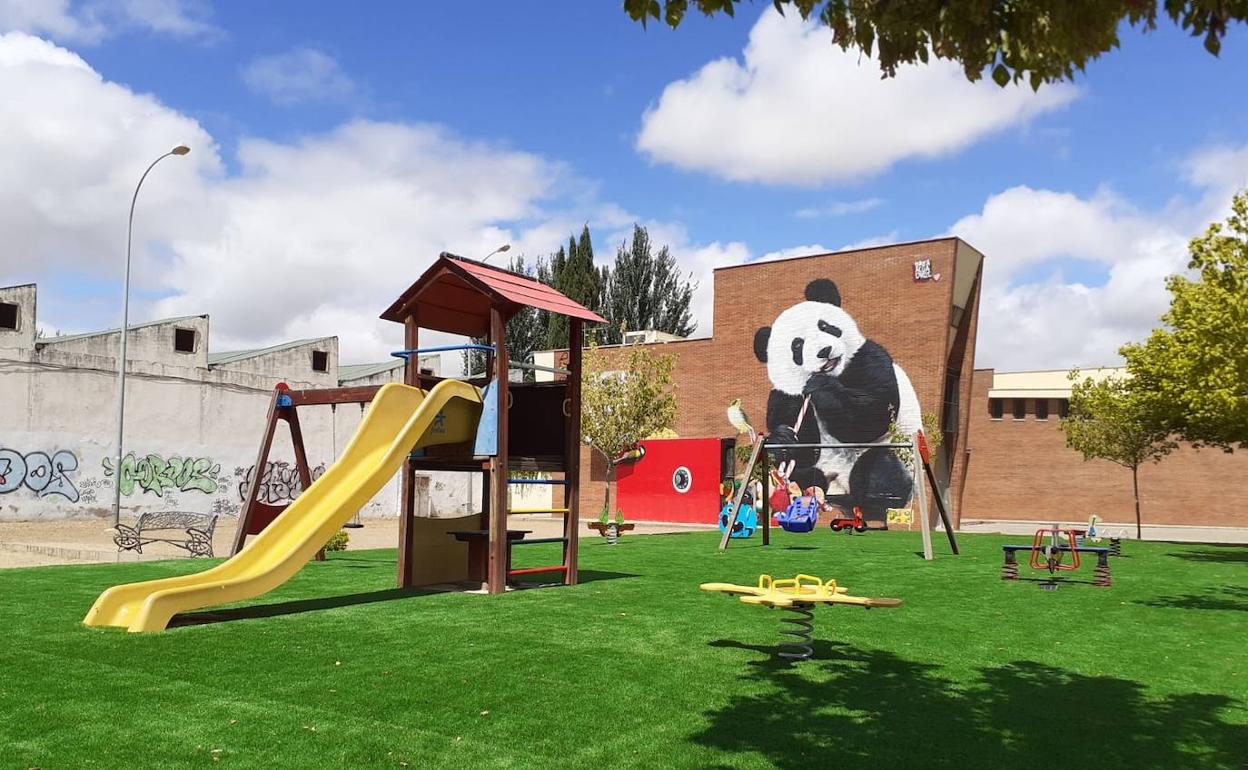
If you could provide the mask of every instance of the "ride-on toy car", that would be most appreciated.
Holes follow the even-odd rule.
[[[839,516],[832,518],[829,525],[832,530],[838,532],[844,529],[850,532],[855,531],[862,533],[867,530],[867,526],[863,518],[860,507],[854,506],[852,517]]]

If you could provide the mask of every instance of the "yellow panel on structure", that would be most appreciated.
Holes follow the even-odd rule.
[[[86,626],[121,626],[133,632],[163,630],[176,613],[253,598],[276,588],[296,573],[400,468],[411,449],[473,440],[482,408],[480,390],[459,380],[444,380],[427,392],[395,382],[382,386],[373,399],[357,431],[337,461],[240,552],[227,561],[202,573],[117,586],[107,590],[97,599],[84,620]]]

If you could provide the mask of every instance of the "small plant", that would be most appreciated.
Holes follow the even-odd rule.
[[[324,550],[328,552],[333,551],[346,551],[349,540],[349,533],[344,530],[340,531],[331,536],[324,547]]]
[[[926,412],[921,414],[922,431],[929,447],[934,456],[936,450],[943,444],[943,433],[940,428],[938,415],[931,412]],[[909,435],[901,430],[894,419],[888,426],[889,441],[896,443],[908,443],[914,440],[913,435]],[[913,460],[913,450],[900,448],[892,450],[901,462],[909,467]]]
[[[606,525],[610,523],[610,514],[608,506],[604,505],[598,517],[598,522],[603,525]],[[622,509],[617,509],[615,512],[615,524],[620,525],[624,524],[624,515]]]

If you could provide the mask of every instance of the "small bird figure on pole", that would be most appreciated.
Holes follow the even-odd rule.
[[[748,417],[742,407],[742,402],[740,398],[737,398],[732,401],[727,410],[727,416],[730,423],[738,432],[738,434],[747,433],[752,445],[757,439],[757,432],[750,423]]]

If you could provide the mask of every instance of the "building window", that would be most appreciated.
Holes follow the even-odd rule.
[[[1049,416],[1049,403],[1048,399],[1037,399],[1035,403],[1035,419],[1039,421],[1047,420]]]
[[[1018,398],[1012,399],[1013,417],[1014,420],[1024,420],[1026,415],[1026,399]]]
[[[944,399],[944,419],[941,428],[945,434],[957,434],[959,430],[960,414],[960,372],[949,372],[946,376]]]
[[[19,326],[19,305],[11,303],[0,303],[0,330],[17,330]]]
[[[991,398],[989,401],[991,419],[997,420],[1001,420],[1003,416],[1004,404],[1004,399]]]
[[[424,367],[419,369],[419,374],[430,377],[434,376],[434,372],[432,368]]]
[[[312,369],[317,372],[329,372],[329,364],[328,353],[325,351],[314,350],[312,353]]]
[[[1068,417],[1069,411],[1069,399],[1058,399],[1058,414],[1060,418],[1064,419]]]
[[[195,353],[196,333],[194,329],[182,328],[175,328],[174,348],[176,352],[185,353]]]

